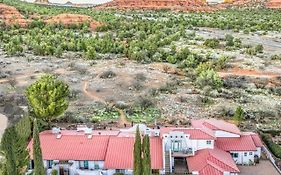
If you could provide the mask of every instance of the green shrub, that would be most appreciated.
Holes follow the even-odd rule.
[[[281,60],[281,55],[272,55],[271,58],[271,60]]]
[[[55,169],[54,168],[51,172],[51,175],[57,175],[58,173],[59,172]]]
[[[263,48],[264,50],[263,45],[259,44],[255,46],[255,51],[258,53],[263,53]]]
[[[216,89],[221,87],[223,83],[221,79],[217,73],[212,69],[210,69],[202,71],[196,79],[196,83],[200,88],[204,88],[205,86],[209,86],[215,88],[216,88]]]
[[[248,54],[251,55],[256,55],[257,53],[255,48],[248,48],[244,51]]]
[[[228,34],[225,36],[226,46],[234,46],[234,37],[232,35]]]
[[[206,39],[203,45],[207,47],[215,49],[216,48],[218,48],[220,43],[218,39],[212,38],[214,39]]]
[[[262,138],[262,139],[270,150],[276,157],[281,158],[281,149],[280,145],[275,144],[272,140],[270,136],[271,135],[265,134],[261,134]]]

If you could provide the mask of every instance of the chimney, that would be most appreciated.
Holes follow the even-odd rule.
[[[52,133],[55,134],[60,134],[61,132],[60,128],[56,127],[53,127],[52,129]]]

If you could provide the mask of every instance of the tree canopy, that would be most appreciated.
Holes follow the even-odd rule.
[[[70,93],[68,85],[62,81],[57,79],[55,76],[51,75],[44,75],[37,81],[28,87],[26,91],[26,95],[27,97],[31,115],[35,116],[34,117],[42,119],[48,121],[55,117],[56,117],[62,114],[68,107],[69,103],[68,98]]]

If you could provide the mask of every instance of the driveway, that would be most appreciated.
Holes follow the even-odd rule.
[[[269,160],[260,160],[260,163],[255,166],[238,166],[239,169],[241,173],[238,175],[280,175],[275,168],[271,163]]]

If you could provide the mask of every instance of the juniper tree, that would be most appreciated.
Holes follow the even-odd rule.
[[[134,150],[134,167],[133,174],[136,175],[142,175],[142,149],[141,138],[139,128],[139,126],[137,126],[135,137]]]
[[[28,101],[30,112],[34,117],[42,119],[46,121],[50,121],[51,119],[60,115],[68,108],[68,104],[69,104],[68,100],[69,94],[70,94],[68,85],[63,82],[63,81],[57,79],[55,76],[51,75],[44,75],[37,81],[28,87],[26,91],[26,94]]]
[[[34,119],[33,130],[33,152],[34,168],[34,175],[44,175],[45,173],[43,161],[41,148],[40,145],[39,131],[38,128],[37,121],[38,120]]]
[[[145,136],[143,140],[143,154],[142,167],[143,175],[150,175],[152,174],[151,165],[150,149],[150,140],[148,135],[145,135]]]

